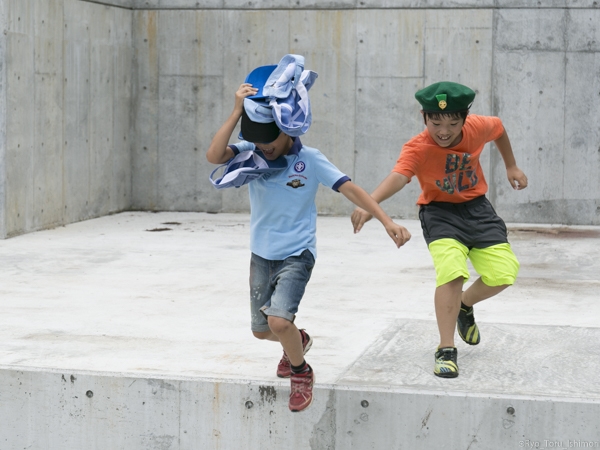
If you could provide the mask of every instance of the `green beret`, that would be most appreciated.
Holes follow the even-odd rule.
[[[474,91],[463,85],[451,82],[438,82],[427,87],[417,92],[415,97],[422,107],[424,112],[437,113],[450,113],[466,111],[470,108],[476,95]]]

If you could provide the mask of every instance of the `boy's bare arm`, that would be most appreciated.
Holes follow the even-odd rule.
[[[409,178],[401,174],[393,172],[387,176],[373,192],[371,195],[375,202],[380,203],[389,198],[402,189],[408,182]],[[374,216],[364,209],[359,207],[352,213],[351,220],[354,228],[354,232],[357,233],[362,229],[363,225]]]
[[[528,184],[527,178],[521,169],[518,168],[516,162],[508,135],[505,130],[500,138],[494,141],[494,142],[502,157],[507,171],[507,175],[509,182],[514,189],[520,190],[526,188]]]
[[[243,105],[243,101],[245,97],[256,94],[257,90],[247,83],[243,83],[238,89],[235,94],[235,101],[234,108],[231,114],[214,136],[207,151],[206,157],[209,162],[215,164],[222,164],[226,162],[234,156],[234,152],[228,145],[229,140],[242,114]]]
[[[339,190],[342,194],[356,205],[368,212],[371,215],[376,217],[384,226],[388,234],[394,241],[397,247],[404,245],[411,237],[410,232],[404,227],[397,224],[388,216],[374,199],[363,189],[349,180],[340,186]]]

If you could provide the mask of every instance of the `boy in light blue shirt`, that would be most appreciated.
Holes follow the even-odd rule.
[[[302,145],[299,137],[293,137],[281,131],[275,122],[261,123],[250,120],[244,106],[244,99],[257,94],[258,90],[249,83],[243,83],[236,92],[233,112],[214,136],[207,153],[208,162],[222,165],[241,152],[259,150],[267,160],[286,159],[287,168],[261,176],[249,183],[251,211],[251,254],[250,273],[251,327],[254,337],[282,343],[284,352],[277,368],[277,377],[291,377],[290,411],[297,412],[306,409],[312,402],[312,390],[314,382],[314,372],[304,359],[304,355],[312,345],[312,338],[303,330],[299,330],[293,322],[314,265],[316,256],[316,226],[317,212],[315,201],[318,185],[322,184],[341,193],[356,205],[368,211],[381,222],[398,248],[411,239],[408,230],[394,222],[368,194],[334,166],[319,150]],[[242,141],[233,145],[227,144],[240,118]]]

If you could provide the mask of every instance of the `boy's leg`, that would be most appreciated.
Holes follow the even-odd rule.
[[[292,364],[284,348],[283,354],[277,366],[276,375],[281,378],[286,378],[292,376]],[[306,354],[310,349],[312,345],[312,339],[304,329],[300,329],[299,332],[301,338],[302,348],[303,354]]]
[[[479,329],[475,321],[473,305],[481,301],[491,297],[504,290],[509,285],[491,286],[486,285],[480,276],[468,289],[462,293],[462,297],[459,314],[457,320],[457,326],[459,335],[464,342],[470,345],[476,345],[480,343],[481,337]]]
[[[269,283],[272,287],[270,298],[259,311],[269,324],[267,330],[261,330],[260,337],[271,340],[281,342],[284,349],[293,362],[297,360],[298,356],[303,354],[301,333],[294,324],[295,316],[309,280],[314,266],[314,256],[307,250],[300,255],[290,257],[283,261],[274,262],[270,275]]]
[[[284,349],[283,355],[277,367],[277,376],[281,378],[286,378],[291,376],[292,372],[291,363],[286,350],[287,345],[282,342],[282,346]],[[298,332],[299,338],[301,342],[302,354],[306,354],[312,345],[312,339],[304,329],[300,330],[296,329]],[[270,330],[267,332],[253,332],[255,337],[262,340],[268,340],[276,342],[281,342],[279,337]],[[272,321],[274,320],[286,320],[274,317],[267,323],[276,328],[280,326]],[[294,333],[290,333],[292,338],[294,338]]]
[[[309,251],[307,255],[303,254],[298,257],[289,258],[285,261],[274,261],[266,260],[254,254],[252,255],[250,267],[250,280],[251,326],[253,334],[257,339],[281,342],[286,354],[288,346],[294,355],[292,359],[296,362],[297,345],[294,341],[299,341],[300,351],[306,353],[312,341],[306,332],[301,333],[296,327],[293,322],[298,305],[310,276],[315,261]],[[287,361],[287,355],[283,354]]]
[[[464,281],[463,276],[443,284],[437,287],[435,293],[435,309],[440,338],[440,343],[434,357],[435,362],[434,369],[434,374],[439,377],[448,378],[454,378],[458,376],[457,350],[454,343],[454,337]]]
[[[275,316],[268,316],[268,322],[269,326],[274,336],[281,344],[286,354],[292,365],[298,366],[304,362],[304,353],[302,345],[302,338],[299,329],[291,321]]]
[[[261,312],[261,308],[270,303],[270,299],[274,291],[274,287],[271,282],[270,278],[271,266],[273,262],[262,258],[257,255],[251,254],[249,282],[250,293],[251,331],[256,338],[263,340],[278,341],[277,336],[270,330],[267,319]]]
[[[436,315],[440,339],[440,343],[435,354],[434,374],[439,377],[452,378],[458,377],[457,350],[454,344],[454,338],[457,317],[459,312],[463,285],[465,281],[470,276],[466,263],[468,248],[455,239],[443,238],[429,243],[429,250],[432,256],[436,273],[436,289],[434,298]]]
[[[440,337],[440,348],[449,347],[454,347],[454,334],[456,327],[456,320],[459,312],[463,285],[465,280],[469,278],[469,273],[466,262],[469,249],[461,243],[453,239],[445,238],[431,242],[428,247],[433,259],[436,275],[436,289],[434,298],[436,315]]]
[[[253,335],[258,339],[263,340],[267,340],[275,342],[279,342],[279,338],[270,330],[266,332],[261,332],[253,331]]]
[[[496,286],[489,286],[484,283],[480,277],[465,291],[462,294],[462,302],[465,306],[470,307],[481,301],[494,296],[506,289],[511,285],[507,284]]]
[[[480,276],[463,294],[463,304],[467,306],[472,306],[477,303],[498,294],[515,282],[519,269],[519,263],[510,246],[508,243],[503,243],[484,248],[473,248],[469,254],[469,258],[473,266]]]
[[[434,295],[436,318],[440,336],[439,348],[454,347],[454,338],[456,327],[456,322],[460,307],[462,289],[464,282],[464,277],[459,277],[454,280],[437,287]]]
[[[474,248],[470,251],[469,256],[474,268],[481,275],[462,295],[462,302],[457,322],[459,335],[468,345],[477,345],[480,341],[480,333],[474,317],[473,305],[481,301],[498,294],[514,283],[519,268],[519,264],[508,243],[503,243],[484,248]]]
[[[291,322],[286,319],[274,316],[269,316],[268,322],[273,332],[278,338],[284,349],[284,354],[278,366],[277,375],[280,377],[290,377],[290,388],[289,409],[293,412],[298,412],[303,410],[312,404],[313,396],[312,391],[315,377],[311,367],[305,362],[304,355],[312,345],[312,340],[304,330],[300,330]]]
[[[278,262],[271,275],[271,284],[275,287],[270,300],[260,311],[267,318],[269,329],[283,346],[284,354],[278,366],[277,375],[281,377],[291,376],[291,390],[289,402],[289,407],[292,412],[302,411],[311,405],[313,397],[314,372],[304,359],[304,354],[310,347],[312,340],[304,330],[299,330],[294,323],[295,315],[314,267],[314,256],[307,250],[300,255],[290,257],[283,261]],[[285,374],[283,369],[289,370]]]

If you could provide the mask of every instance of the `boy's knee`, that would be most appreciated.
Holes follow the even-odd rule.
[[[448,286],[449,287],[460,287],[461,289],[465,282],[466,281],[464,276],[460,275],[455,277],[455,278],[450,280],[438,287]]]
[[[444,289],[448,290],[449,289],[458,291],[462,291],[463,286],[467,280],[461,275],[457,276],[454,273],[454,278],[448,277],[452,279],[438,285],[438,280],[436,280],[436,289]]]
[[[252,331],[253,334],[255,338],[262,340],[269,339],[269,338],[272,334],[272,332],[271,331],[261,332],[256,331]]]
[[[274,316],[268,316],[268,323],[270,328],[273,333],[278,334],[284,333],[293,326],[292,322],[286,319],[280,317]]]
[[[485,286],[489,288],[493,288],[499,291],[499,292],[504,290],[509,287],[513,285],[515,283],[499,284],[495,284],[497,285],[485,283],[487,282],[483,278],[483,277],[481,277],[482,279],[481,280]]]

